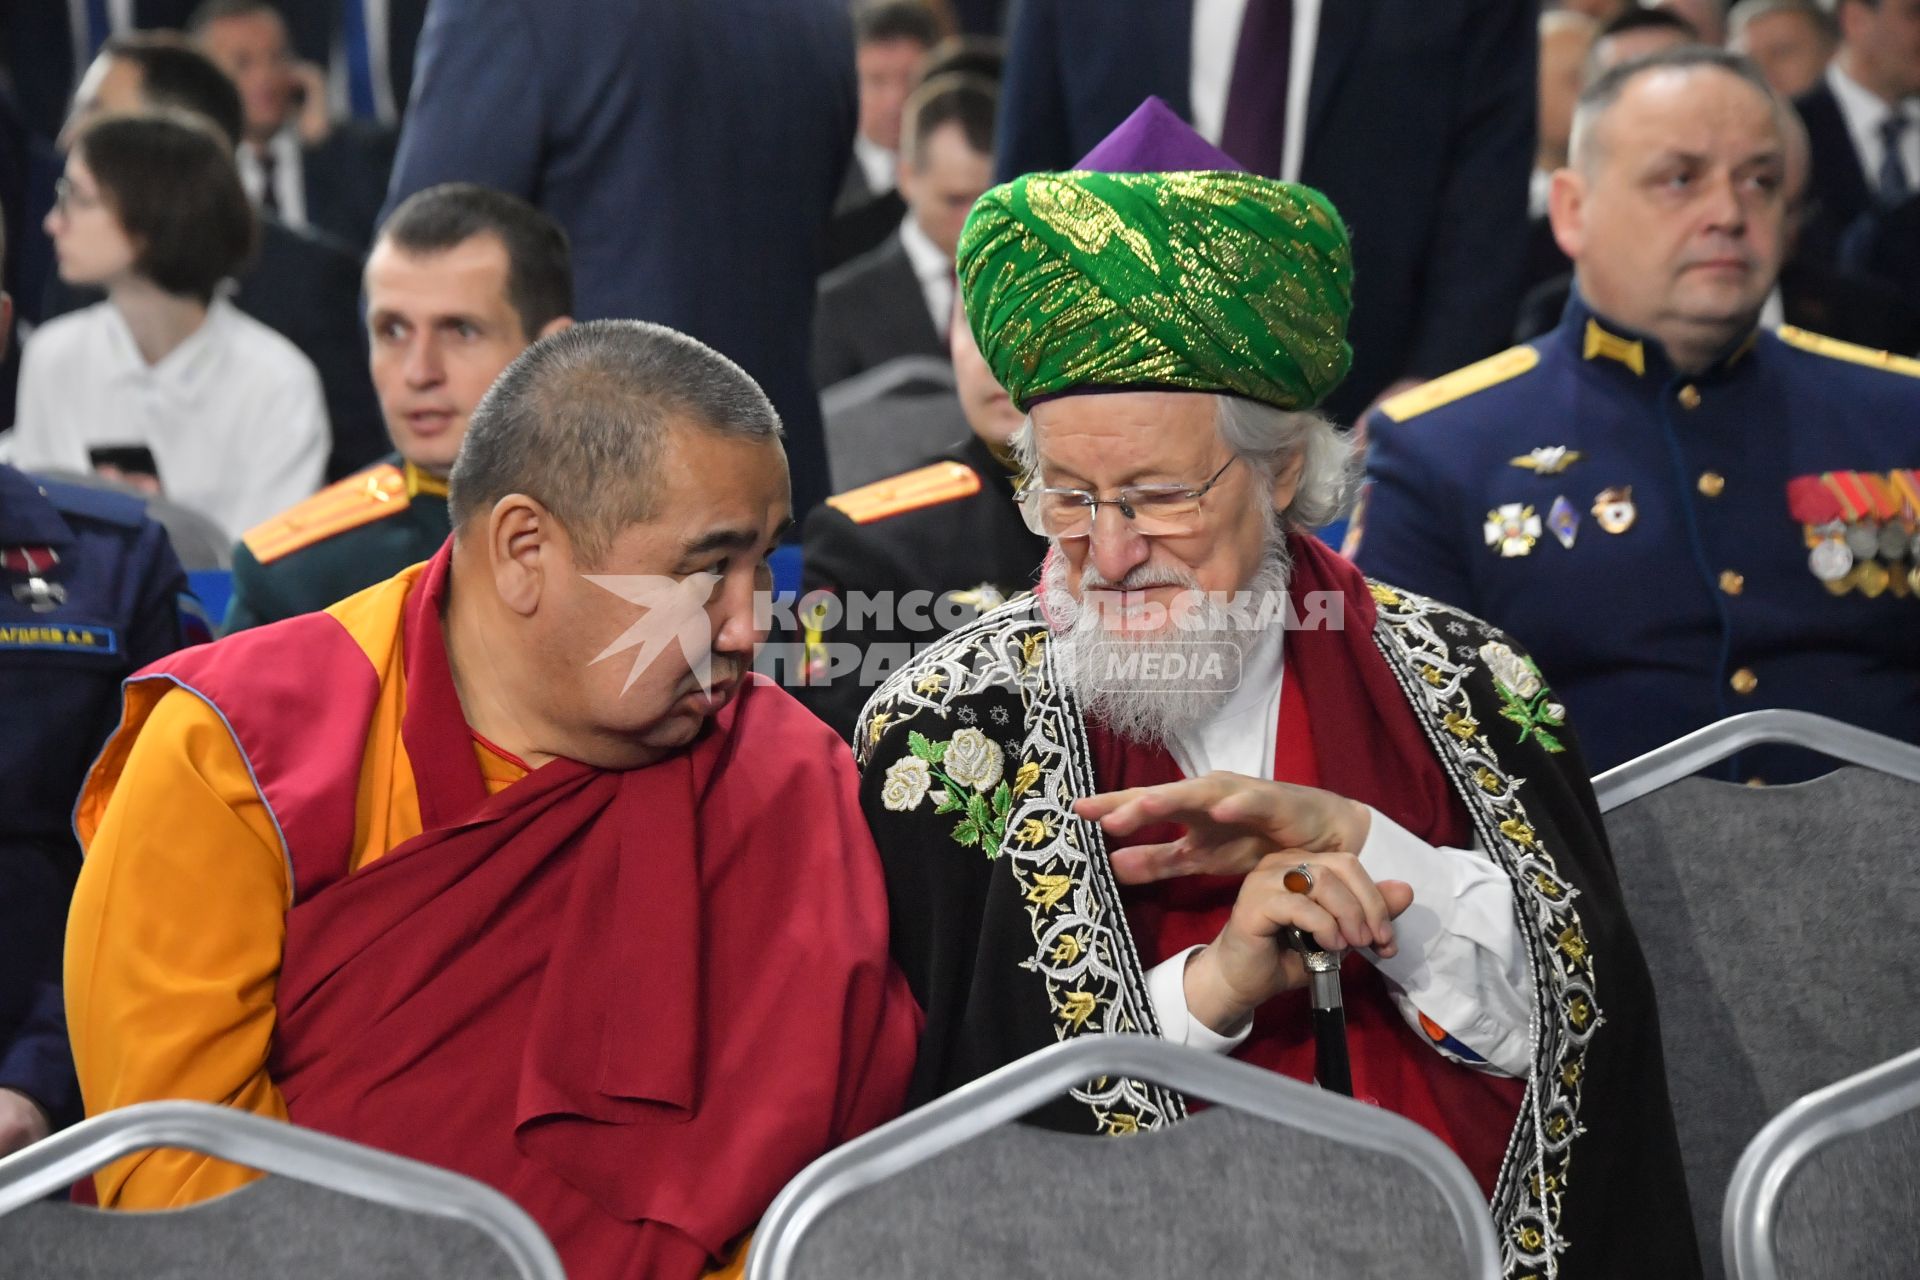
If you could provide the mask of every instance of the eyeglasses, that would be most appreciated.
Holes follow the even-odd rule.
[[[1238,458],[1230,458],[1201,486],[1171,484],[1126,486],[1112,498],[1100,498],[1088,490],[1047,487],[1024,489],[1016,497],[1026,524],[1033,533],[1052,538],[1066,539],[1090,537],[1099,506],[1113,506],[1131,523],[1134,531],[1145,536],[1176,536],[1197,531],[1202,500]]]
[[[83,193],[66,177],[56,179],[55,188],[54,208],[63,214],[97,208],[101,203],[100,196]]]

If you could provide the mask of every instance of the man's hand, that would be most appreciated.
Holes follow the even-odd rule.
[[[48,1136],[51,1131],[50,1119],[32,1099],[15,1090],[0,1087],[0,1157],[4,1157]]]
[[[1116,877],[1131,884],[1190,874],[1246,875],[1228,923],[1213,942],[1190,958],[1183,980],[1188,1008],[1204,1025],[1221,1034],[1234,1034],[1261,1004],[1308,981],[1304,963],[1288,944],[1285,931],[1296,927],[1327,951],[1370,946],[1378,956],[1391,957],[1395,950],[1391,921],[1412,905],[1412,888],[1401,881],[1374,882],[1357,860],[1372,823],[1366,807],[1324,791],[1214,772],[1202,778],[1096,796],[1075,803],[1076,814],[1099,822],[1110,835],[1126,835],[1157,822],[1174,822],[1187,828],[1178,840],[1113,852]],[[1283,883],[1288,870],[1305,865],[1314,881],[1306,893],[1296,893]]]
[[[298,87],[296,130],[303,145],[314,146],[326,140],[333,128],[330,114],[327,73],[323,67],[308,61],[298,61],[293,66],[292,73]]]

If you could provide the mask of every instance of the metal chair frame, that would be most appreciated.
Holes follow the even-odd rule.
[[[1080,1037],[1044,1049],[990,1073],[823,1156],[795,1177],[774,1201],[755,1234],[748,1258],[747,1280],[790,1280],[802,1240],[828,1210],[845,1198],[1028,1113],[1086,1081],[1113,1075],[1149,1081],[1311,1134],[1403,1159],[1433,1184],[1452,1215],[1472,1275],[1493,1280],[1502,1274],[1490,1212],[1470,1172],[1438,1138],[1408,1119],[1238,1062],[1142,1035],[1099,1034]]]
[[[1781,744],[1814,750],[1840,762],[1868,768],[1920,784],[1920,747],[1810,713],[1777,708],[1733,715],[1595,776],[1592,783],[1603,814],[1755,746]]]

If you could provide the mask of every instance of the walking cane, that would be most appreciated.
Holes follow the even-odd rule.
[[[1353,1095],[1348,1044],[1339,973],[1345,951],[1323,951],[1302,929],[1287,929],[1289,944],[1301,955],[1309,975],[1309,992],[1315,1036],[1315,1078],[1320,1087],[1349,1097]],[[1283,878],[1284,888],[1304,896],[1313,886],[1312,870],[1304,865],[1288,870]]]

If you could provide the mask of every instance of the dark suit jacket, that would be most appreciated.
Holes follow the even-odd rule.
[[[809,367],[819,241],[847,165],[857,112],[852,35],[843,0],[720,0],[635,7],[627,0],[434,0],[422,33],[414,94],[403,126],[387,208],[423,187],[449,180],[478,181],[529,198],[562,223],[572,238],[579,318],[634,317],[666,324],[706,342],[739,362],[765,389],[785,422],[795,511],[805,511],[828,495],[819,409]]]
[[[333,440],[326,473],[329,482],[362,468],[391,450],[368,370],[368,345],[359,313],[360,259],[351,249],[329,238],[293,229],[269,216],[262,216],[260,251],[241,276],[233,300],[238,308],[289,339],[314,363],[322,382]],[[92,303],[103,297],[98,289],[69,287],[55,276],[50,282],[45,309],[47,319]]]
[[[914,355],[948,356],[947,343],[935,327],[918,280],[897,232],[878,248],[826,276],[821,282],[814,330],[813,367],[817,384],[823,389],[899,357]]]
[[[876,195],[872,192],[859,163],[850,163],[822,241],[821,270],[830,271],[878,247],[896,230],[906,213],[906,205],[896,189],[890,189]]]
[[[364,252],[370,246],[386,192],[396,141],[394,132],[376,124],[354,121],[337,125],[325,141],[302,151],[302,171],[308,224]]]
[[[27,122],[42,138],[55,138],[64,122],[73,92],[76,55],[69,7],[65,0],[0,0],[0,56]],[[199,0],[133,0],[133,25],[142,30],[183,27]]]
[[[335,34],[340,26],[340,0],[273,0],[287,22],[291,43],[300,58],[326,68],[330,62]],[[389,73],[395,105],[404,114],[412,83],[417,50],[429,0],[388,0],[388,34]]]
[[[1920,352],[1920,306],[1908,295],[1884,281],[1838,271],[1824,264],[1797,257],[1782,270],[1779,281],[1787,324],[1878,350],[1910,355]],[[1522,304],[1513,339],[1516,344],[1528,342],[1557,328],[1572,290],[1573,277],[1569,272],[1531,290]]]
[[[1526,193],[1534,146],[1537,6],[1526,0],[1325,0],[1312,79],[1302,180],[1330,195],[1354,234],[1356,293],[1349,334],[1356,353],[1352,373],[1326,406],[1337,417],[1348,419],[1397,377],[1440,375],[1505,345],[1520,295],[1520,246],[1526,235]],[[1190,110],[1190,0],[1026,0],[1015,9],[1000,115],[999,167],[1002,176],[1070,166],[1152,93],[1186,116]]]
[[[1795,102],[1811,142],[1811,168],[1807,195],[1813,204],[1799,240],[1799,255],[1830,265],[1838,260],[1841,241],[1849,227],[1871,207],[1874,197],[1837,99],[1824,80]]]

